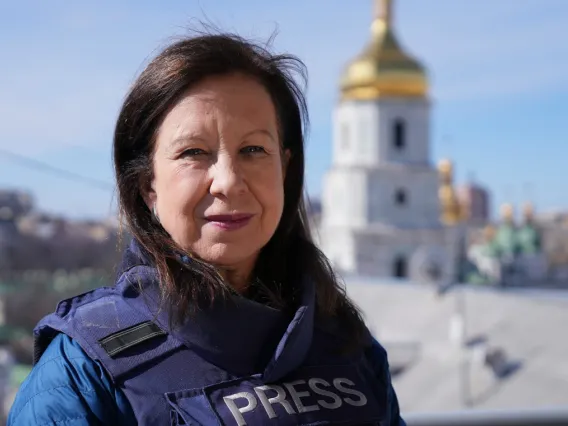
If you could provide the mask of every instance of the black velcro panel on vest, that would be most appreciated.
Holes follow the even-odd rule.
[[[167,334],[160,327],[153,322],[148,321],[133,326],[110,335],[100,340],[99,343],[111,358],[125,350],[157,336],[161,336]]]

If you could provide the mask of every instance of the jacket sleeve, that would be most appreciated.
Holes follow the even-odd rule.
[[[121,390],[115,388],[101,365],[90,358],[75,341],[62,333],[55,337],[18,391],[8,417],[7,426],[21,426],[25,425],[42,426],[79,426],[117,424],[126,425],[135,425],[136,421],[130,405]]]
[[[406,426],[405,421],[401,418],[400,409],[397,396],[392,383],[389,366],[387,352],[377,340],[373,339],[373,341],[369,353],[369,358],[372,366],[376,374],[377,379],[387,387],[387,396],[389,407],[388,419],[386,424],[390,426]]]

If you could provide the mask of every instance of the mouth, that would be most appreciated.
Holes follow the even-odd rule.
[[[240,214],[213,215],[209,215],[205,217],[206,221],[219,228],[226,230],[235,230],[243,227],[247,225],[253,217],[255,215],[251,214],[239,213]]]

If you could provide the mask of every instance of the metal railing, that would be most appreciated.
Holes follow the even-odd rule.
[[[444,413],[420,414],[410,414],[403,416],[408,426],[553,426],[568,426],[568,408],[560,409],[532,410],[526,410],[512,411],[508,410],[490,411],[469,411]]]

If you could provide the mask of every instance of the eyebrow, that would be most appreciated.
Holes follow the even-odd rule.
[[[171,141],[170,145],[170,149],[174,149],[178,146],[191,141],[204,141],[203,138],[195,134],[188,134],[182,135],[177,137]],[[255,134],[263,134],[267,136],[271,139],[276,142],[274,135],[269,131],[265,129],[257,129],[250,131],[243,135],[243,139],[247,137],[251,136]]]
[[[274,141],[276,141],[274,135],[269,131],[265,129],[256,129],[246,133],[243,137],[245,138],[254,134],[258,133],[266,135],[272,139]]]
[[[179,145],[182,145],[190,141],[203,141],[205,140],[201,137],[194,134],[187,134],[176,137],[170,143],[170,148],[175,148]]]

